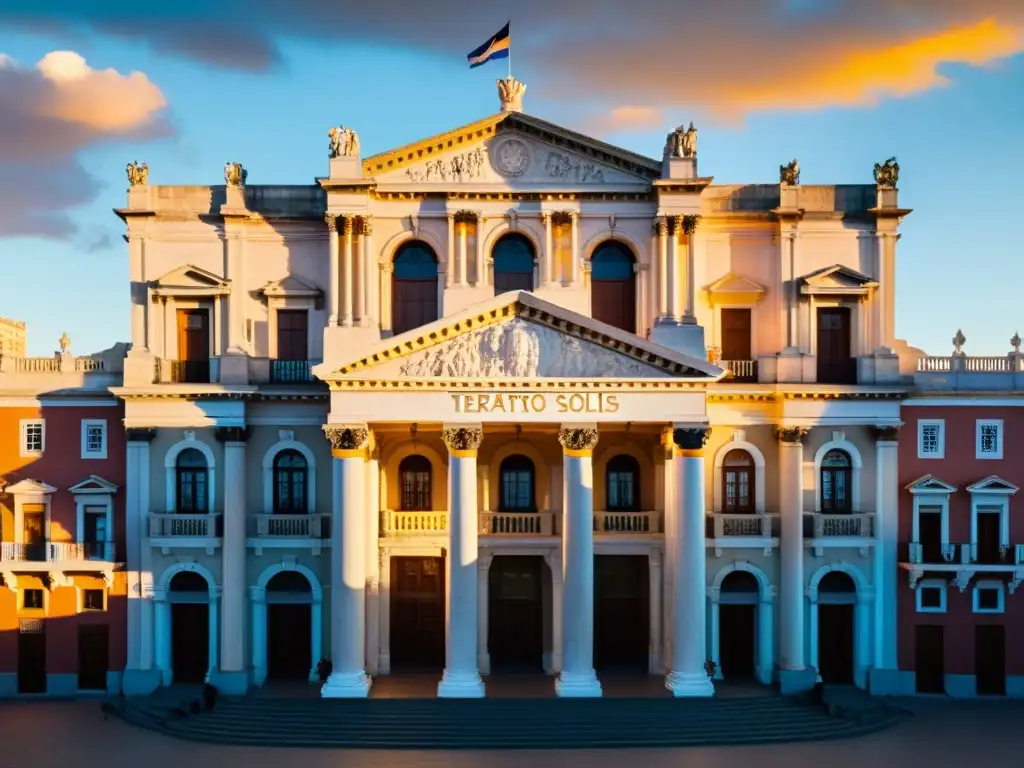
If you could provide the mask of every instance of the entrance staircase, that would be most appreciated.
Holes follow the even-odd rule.
[[[862,736],[894,726],[906,716],[906,711],[865,695],[845,695],[841,704],[813,703],[809,700],[777,695],[689,700],[665,698],[613,698],[582,700],[519,698],[469,700],[405,699],[331,700],[253,696],[220,698],[212,712],[189,714],[189,703],[166,692],[152,697],[120,700],[111,707],[128,723],[182,739],[208,743],[252,746],[373,749],[562,749],[667,747],[765,744],[838,739]]]

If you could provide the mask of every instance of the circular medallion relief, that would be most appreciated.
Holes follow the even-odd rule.
[[[504,176],[519,176],[527,170],[530,164],[529,148],[525,142],[517,138],[507,138],[496,146],[493,155],[495,169]]]

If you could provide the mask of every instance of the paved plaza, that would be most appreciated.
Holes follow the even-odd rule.
[[[548,766],[609,768],[641,763],[647,768],[724,768],[761,766],[826,765],[830,768],[883,768],[922,765],[934,768],[982,765],[988,768],[1019,766],[1022,741],[1019,728],[1024,720],[1023,704],[1001,701],[956,702],[940,699],[908,702],[916,716],[892,730],[856,740],[777,746],[627,751],[394,752],[367,752],[332,750],[293,750],[212,746],[179,741],[135,728],[115,719],[104,720],[98,702],[5,703],[0,710],[0,768],[107,768],[112,765],[144,766],[148,768],[231,768],[273,768],[301,763],[303,768],[433,767],[544,768]]]

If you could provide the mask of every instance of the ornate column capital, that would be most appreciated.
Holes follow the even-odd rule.
[[[570,225],[573,220],[574,211],[555,211],[551,213],[552,223],[556,226]]]
[[[890,442],[894,443],[898,442],[901,425],[880,425],[871,427],[870,430],[877,442]]]
[[[129,428],[125,430],[126,442],[141,442],[150,443],[156,436],[156,429],[150,428]]]
[[[354,217],[346,214],[342,219],[342,226],[341,231],[344,236],[351,236],[354,231]]]
[[[442,430],[442,438],[452,457],[459,458],[475,458],[483,439],[483,430],[481,426],[445,426]]]
[[[478,214],[476,211],[468,210],[459,210],[454,213],[454,219],[456,224],[468,224],[473,223],[476,221]]]
[[[373,216],[361,216],[359,219],[359,234],[366,236],[369,236],[373,234]]]
[[[660,237],[668,236],[669,230],[669,217],[665,216],[657,216],[653,222],[653,232]]]
[[[223,443],[242,443],[246,442],[249,435],[249,431],[247,427],[218,427],[215,431],[215,435],[217,440]]]
[[[681,226],[683,234],[688,236],[693,234],[696,230],[701,220],[701,215],[685,215],[681,217]]]
[[[675,444],[678,455],[695,457],[701,455],[711,433],[711,427],[689,427],[685,428],[674,428],[672,434],[673,443]]]
[[[325,436],[331,445],[333,457],[341,459],[348,458],[365,458],[369,441],[369,428],[364,424],[356,424],[352,425],[326,425],[322,427]]]
[[[558,438],[563,448],[564,455],[578,457],[591,457],[599,438],[599,433],[596,426],[578,427],[561,426]]]
[[[777,427],[774,428],[775,434],[780,443],[789,444],[797,444],[802,445],[806,437],[810,430],[804,427]]]
[[[327,213],[324,217],[325,222],[327,227],[329,231],[333,233],[337,231],[337,218],[338,218],[336,214]]]

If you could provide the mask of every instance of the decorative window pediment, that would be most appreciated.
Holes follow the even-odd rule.
[[[850,268],[837,264],[808,274],[799,278],[801,295],[839,295],[860,296],[867,295],[879,285],[869,277]]]
[[[184,265],[167,273],[152,283],[152,293],[153,297],[162,296],[179,297],[229,295],[230,291],[230,281],[204,269],[191,265]]]
[[[924,494],[949,495],[957,491],[957,488],[949,484],[930,474],[920,477],[905,487],[913,495]]]
[[[995,475],[991,475],[967,487],[968,492],[974,494],[988,494],[1011,495],[1016,493],[1019,489],[1019,487],[1002,479]]]
[[[90,475],[89,477],[68,489],[72,494],[113,494],[118,490],[118,486],[111,482],[97,475]]]
[[[10,495],[14,496],[21,495],[47,495],[55,493],[58,489],[43,482],[29,478],[27,478],[6,487],[5,492]]]
[[[270,282],[261,289],[261,293],[267,298],[321,298],[322,290],[290,275],[278,280]]]
[[[763,296],[766,289],[759,284],[741,275],[731,272],[705,287],[711,305],[722,304],[756,304]]]

